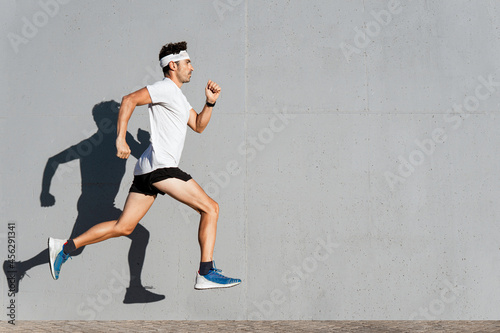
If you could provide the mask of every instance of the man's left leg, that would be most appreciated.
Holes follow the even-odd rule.
[[[240,279],[234,279],[228,278],[220,274],[221,270],[218,270],[213,264],[213,253],[215,245],[218,215],[219,215],[219,207],[217,203],[205,193],[205,191],[192,179],[185,181],[175,178],[170,178],[151,184],[159,190],[167,194],[177,200],[191,207],[201,214],[198,235],[198,239],[201,251],[200,270],[197,274],[197,282],[195,286],[196,289],[205,289],[227,287],[234,286],[242,282]]]

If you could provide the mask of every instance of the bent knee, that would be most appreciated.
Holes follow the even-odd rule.
[[[128,236],[131,240],[140,239],[145,242],[147,243],[148,242],[150,237],[150,233],[145,227],[140,224],[136,224],[138,225],[133,230],[133,232],[127,235],[123,235],[126,236]]]
[[[119,236],[127,236],[131,235],[134,230],[132,229],[121,229],[119,232]]]
[[[213,201],[212,206],[213,211],[217,216],[219,213],[219,204],[215,201],[211,200]]]
[[[121,226],[117,224],[115,227],[115,233],[117,237],[122,236],[129,236],[133,232],[135,228],[127,226]]]
[[[218,216],[219,212],[219,206],[217,202],[210,198],[209,199],[201,208],[200,211],[211,215],[215,215]]]

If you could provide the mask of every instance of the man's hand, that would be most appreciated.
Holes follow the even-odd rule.
[[[117,137],[116,142],[117,154],[116,154],[119,158],[126,159],[130,156],[131,151],[127,143],[126,144],[126,140],[120,137]]]
[[[213,104],[218,98],[220,94],[221,90],[221,89],[218,84],[210,80],[209,80],[205,89],[206,99],[207,102]]]

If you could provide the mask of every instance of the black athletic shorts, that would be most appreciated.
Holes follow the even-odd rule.
[[[146,174],[135,176],[134,177],[133,183],[129,191],[149,195],[154,195],[159,194],[164,195],[165,193],[159,190],[151,184],[170,178],[176,178],[185,181],[192,179],[191,175],[186,173],[177,167],[171,167],[169,168],[164,168],[158,169]]]

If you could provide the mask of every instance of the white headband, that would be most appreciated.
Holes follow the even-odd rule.
[[[187,52],[185,50],[180,52],[176,54],[171,54],[162,58],[160,61],[160,66],[163,68],[167,66],[171,61],[175,61],[174,62],[186,59],[190,59],[190,58]]]

